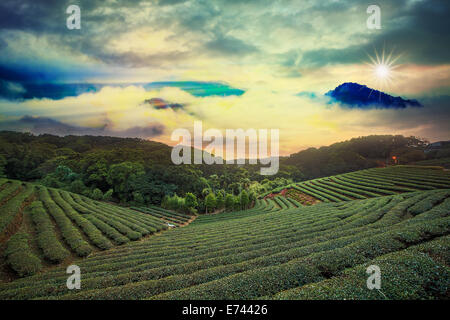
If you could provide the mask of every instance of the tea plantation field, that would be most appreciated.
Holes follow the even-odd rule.
[[[96,251],[107,250],[119,245],[138,240],[149,235],[168,229],[168,222],[172,213],[161,209],[147,209],[146,213],[92,200],[82,196],[68,192],[13,180],[1,180],[0,185],[0,232],[1,248],[3,255],[3,279],[10,270],[18,276],[27,276],[38,272],[47,267],[65,262],[67,263],[79,257],[85,257]]]
[[[184,217],[156,208],[141,208],[137,211],[97,202],[69,193],[13,181],[3,181],[0,189],[2,230],[15,234],[3,241],[3,257],[13,270],[20,271],[23,261],[35,261],[36,265],[52,259],[54,253],[68,251],[71,258],[60,266],[36,268],[35,274],[21,278],[5,279],[0,284],[0,299],[307,299],[445,299],[449,297],[450,273],[450,174],[446,171],[428,168],[398,167],[383,169],[372,169],[300,183],[289,187],[319,200],[315,205],[303,205],[294,198],[277,196],[272,199],[259,199],[253,208],[243,211],[200,216],[188,225]],[[68,290],[66,268],[69,263],[80,266],[82,277],[81,290]],[[382,280],[381,290],[369,290],[366,285],[367,277],[366,268],[370,265],[380,266]],[[178,226],[152,236],[148,235],[164,228],[169,220]],[[45,250],[43,243],[55,246],[54,250]],[[24,260],[10,259],[17,254]],[[44,230],[48,235],[40,237]]]
[[[262,195],[262,197],[272,194],[276,194],[285,189],[289,189],[323,202],[336,202],[345,201],[390,195],[421,190],[430,190],[446,188],[450,188],[450,171],[445,171],[438,167],[410,166],[395,166],[397,167],[378,168],[363,170],[324,178],[316,179],[281,187]]]

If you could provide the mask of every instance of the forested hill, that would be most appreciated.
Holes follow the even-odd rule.
[[[414,137],[406,137],[399,135],[374,135],[370,136],[354,138],[350,140],[333,144],[329,146],[317,148],[310,148],[291,155],[282,161],[284,165],[290,165],[299,169],[303,174],[305,179],[310,179],[375,167],[380,167],[395,164],[407,164],[433,158],[442,158],[450,156],[450,148],[433,154],[425,152],[428,142],[424,140]]]
[[[163,163],[170,163],[170,147],[162,143],[136,138],[123,138],[103,136],[74,136],[70,135],[64,137],[47,134],[43,134],[38,136],[28,133],[23,133],[7,131],[2,131],[0,134],[0,140],[2,148],[1,154],[11,159],[15,156],[20,156],[25,152],[30,160],[36,162],[51,158],[62,156],[72,156],[76,154],[80,154],[92,152],[102,152],[113,157],[112,162],[116,160],[145,161],[155,161]]]
[[[255,199],[257,195],[294,182],[396,163],[403,164],[440,157],[450,157],[448,149],[425,153],[427,142],[413,137],[393,136],[372,136],[357,138],[325,147],[308,149],[280,159],[280,170],[276,176],[260,176],[258,165],[185,165],[177,166],[171,163],[171,147],[161,143],[139,139],[98,136],[68,136],[62,137],[45,134],[37,136],[28,133],[8,132],[0,132],[0,176],[27,181],[36,181],[48,187],[59,188],[96,199],[110,200],[124,203],[164,205],[164,197],[173,195],[165,205],[175,210],[186,209],[184,202],[187,194],[191,194],[197,199],[191,207],[200,212],[219,210],[227,206],[231,209],[245,207]]]
[[[58,188],[87,196],[92,198],[131,204],[161,204],[167,195],[177,204],[172,209],[184,208],[184,198],[190,192],[196,199],[195,209],[201,212],[206,211],[206,198],[210,194],[210,210],[223,208],[227,197],[229,206],[236,208],[248,205],[259,191],[250,189],[269,189],[286,184],[290,180],[279,175],[264,181],[257,166],[210,165],[174,165],[171,161],[171,147],[161,143],[139,139],[106,137],[102,136],[68,136],[62,137],[45,134],[37,136],[27,133],[0,131],[0,176],[27,181],[35,181],[49,187]],[[292,173],[283,172],[287,177]]]

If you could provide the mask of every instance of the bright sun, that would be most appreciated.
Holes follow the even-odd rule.
[[[385,78],[389,77],[390,69],[388,65],[380,64],[375,67],[375,73],[377,77],[381,79],[385,79]]]
[[[367,64],[371,70],[372,77],[374,84],[378,87],[385,88],[392,85],[395,75],[396,71],[394,70],[399,66],[394,64],[400,56],[393,57],[393,53],[386,55],[384,48],[380,56],[375,49],[375,57],[369,56],[371,62]]]

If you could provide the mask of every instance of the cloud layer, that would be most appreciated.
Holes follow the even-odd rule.
[[[0,122],[0,130],[8,130],[30,132],[37,135],[42,134],[50,134],[62,136],[71,135],[84,135],[103,136],[126,137],[134,137],[146,139],[155,137],[163,133],[164,129],[162,125],[157,124],[144,127],[133,127],[123,130],[113,130],[108,123],[96,128],[90,127],[75,126],[58,121],[51,118],[41,117],[25,116],[15,121],[8,121]]]
[[[170,131],[179,127],[191,127],[194,120],[202,120],[208,128],[280,128],[281,153],[286,154],[310,146],[318,146],[360,135],[383,133],[420,135],[432,139],[450,139],[448,125],[443,121],[449,119],[448,103],[450,94],[450,3],[446,0],[381,0],[376,3],[381,7],[382,30],[369,30],[366,26],[368,4],[357,0],[338,1],[292,0],[273,1],[269,0],[242,1],[238,0],[157,0],[153,1],[133,0],[118,1],[82,0],[76,1],[81,9],[81,30],[68,30],[65,25],[67,16],[65,10],[73,1],[3,0],[0,4],[0,127],[41,132],[48,130],[60,134],[66,132],[148,137],[169,143]],[[425,105],[422,109],[407,108],[400,110],[349,110],[316,98],[345,82],[357,82],[393,95],[417,99]],[[374,80],[368,56],[384,50],[398,59],[392,82],[383,88]],[[183,106],[158,108],[142,102],[156,98],[165,100],[168,105]],[[300,91],[309,94],[297,96]]]

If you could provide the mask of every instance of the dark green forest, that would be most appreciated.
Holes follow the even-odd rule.
[[[59,188],[87,196],[97,200],[117,202],[126,205],[161,205],[166,208],[193,214],[221,210],[233,210],[244,209],[251,205],[258,195],[290,183],[368,168],[397,164],[405,164],[439,158],[449,157],[449,149],[430,152],[425,152],[429,142],[419,138],[387,135],[362,137],[320,148],[311,148],[280,159],[280,170],[276,175],[268,177],[259,175],[260,165],[174,165],[170,159],[171,147],[161,143],[141,139],[94,136],[67,136],[63,137],[45,134],[37,136],[27,133],[4,131],[0,133],[0,175],[8,178],[41,183],[45,186]]]

